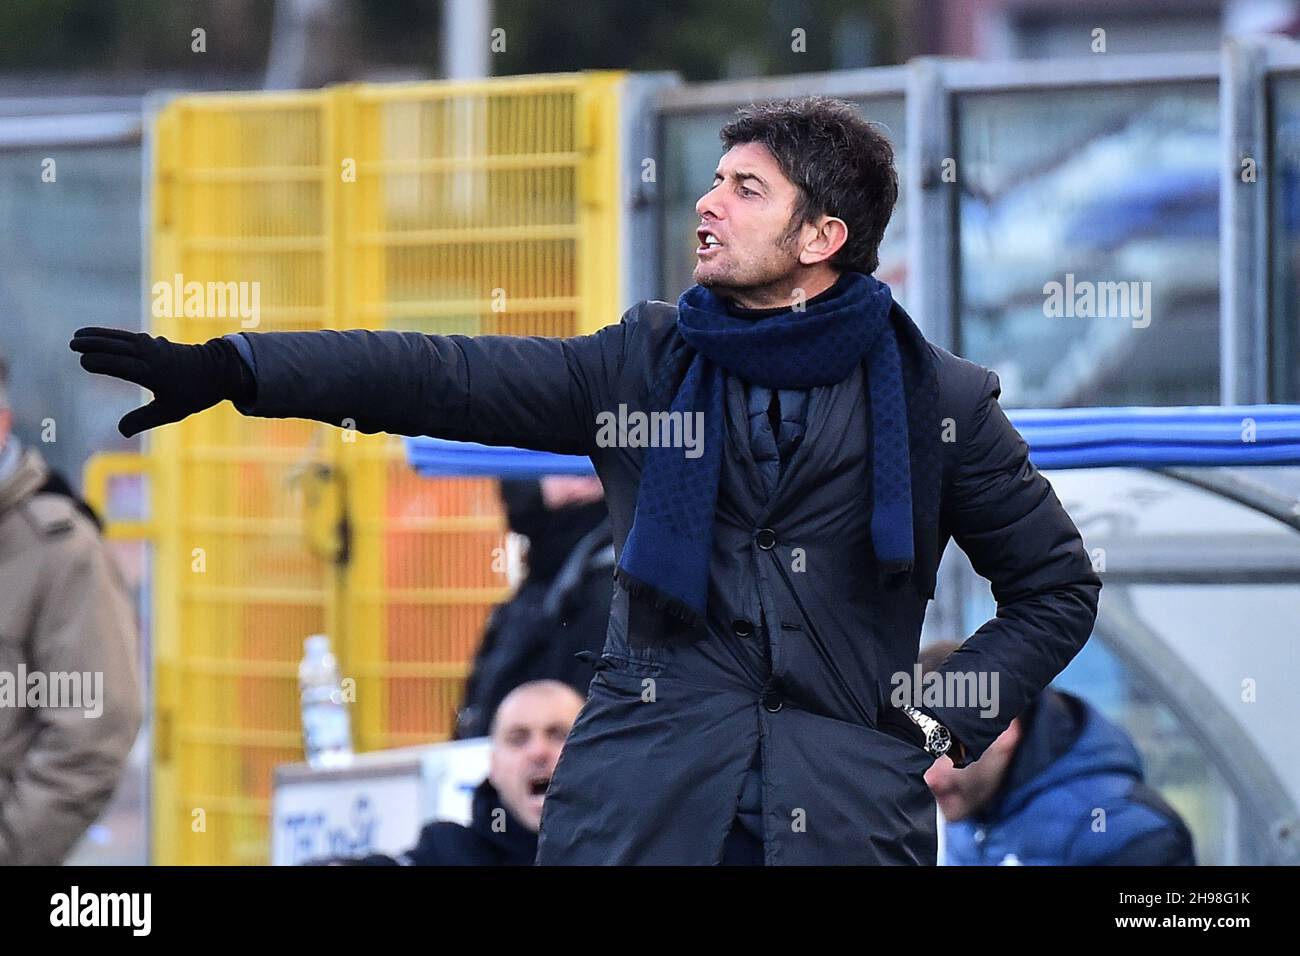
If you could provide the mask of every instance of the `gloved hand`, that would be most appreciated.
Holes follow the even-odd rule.
[[[145,430],[178,421],[228,399],[238,402],[250,402],[255,396],[255,379],[233,344],[218,336],[201,345],[179,344],[143,333],[110,328],[84,327],[74,333],[69,348],[82,354],[80,364],[86,371],[114,376],[145,387],[154,393],[153,401],[126,414],[117,425],[122,435],[130,437]]]

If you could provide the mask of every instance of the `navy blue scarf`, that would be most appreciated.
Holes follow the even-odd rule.
[[[733,316],[719,297],[702,286],[693,286],[679,297],[677,330],[687,347],[681,353],[686,369],[667,410],[684,414],[703,413],[702,454],[689,459],[682,448],[654,447],[646,448],[634,519],[616,569],[615,578],[631,594],[691,625],[705,617],[715,512],[723,446],[723,369],[747,382],[773,389],[798,389],[835,384],[848,376],[856,365],[865,364],[872,419],[872,543],[883,580],[887,582],[911,571],[914,561],[911,463],[909,459],[909,412],[897,336],[890,320],[892,296],[888,286],[865,273],[846,273],[840,295],[807,304],[806,309],[757,320]]]

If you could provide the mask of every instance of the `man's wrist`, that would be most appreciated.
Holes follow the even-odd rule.
[[[964,745],[952,731],[950,727],[935,712],[923,706],[915,708],[918,712],[935,721],[948,735],[950,743],[948,749],[944,755],[950,758],[956,768],[963,768],[971,763]]]
[[[250,363],[251,353],[246,340],[238,339],[233,335],[226,335],[211,340],[209,344],[219,343],[226,366],[231,370],[229,375],[223,377],[225,397],[237,406],[255,403],[257,392],[256,378]]]
[[[910,722],[916,727],[922,738],[922,746],[931,756],[936,758],[946,755],[951,749],[952,737],[946,726],[932,713],[921,708],[905,705],[901,709]]]

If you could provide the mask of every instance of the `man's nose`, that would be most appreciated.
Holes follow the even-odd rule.
[[[695,210],[698,216],[703,220],[707,213],[714,218],[721,218],[720,213],[720,206],[717,199],[717,188],[715,187],[704,194],[696,203]]]
[[[553,746],[544,734],[535,734],[530,737],[526,749],[526,755],[529,760],[535,763],[546,763],[551,757]]]
[[[540,766],[552,771],[557,762],[562,746],[554,741],[541,741],[538,745],[530,749],[529,758]]]

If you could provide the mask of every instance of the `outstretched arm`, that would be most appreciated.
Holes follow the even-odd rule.
[[[280,418],[308,418],[369,433],[422,435],[575,454],[590,453],[594,440],[596,411],[609,406],[625,350],[626,322],[585,335],[566,338],[436,335],[411,332],[358,330],[232,334],[200,345],[182,345],[142,333],[92,327],[78,330],[70,344],[87,370],[126,379],[154,391],[154,401],[124,417],[118,428],[127,436],[176,421],[228,399],[245,415]]]
[[[238,334],[231,337],[254,370],[256,393],[254,400],[236,404],[241,412],[253,416],[309,418],[370,433],[421,435],[574,454],[589,454],[594,439],[596,411],[608,405],[611,387],[623,359],[624,325],[612,325],[593,334],[565,338],[439,335],[392,331],[336,331]]]

